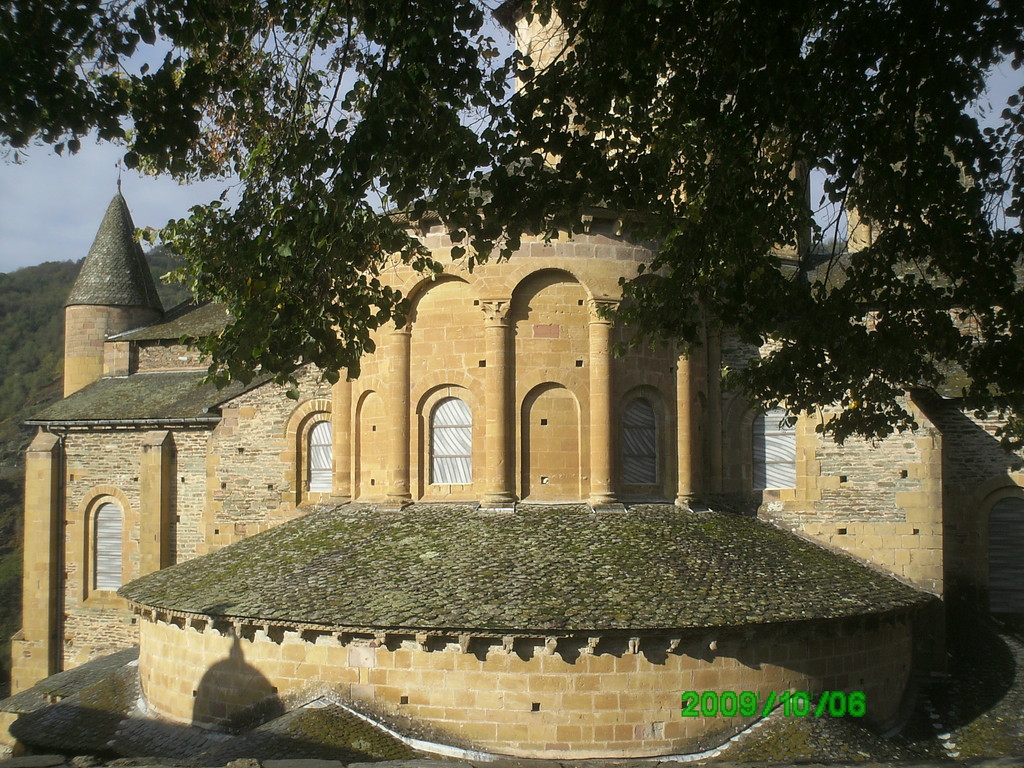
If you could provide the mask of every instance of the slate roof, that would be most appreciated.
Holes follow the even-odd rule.
[[[136,579],[118,593],[137,604],[184,613],[257,619],[280,624],[322,625],[331,629],[452,630],[528,633],[678,629],[783,622],[885,612],[927,602],[934,598],[871,569],[756,519],[717,513],[691,513],[669,505],[640,505],[625,513],[593,513],[585,505],[523,507],[511,514],[482,513],[470,505],[414,505],[398,513],[377,511],[373,506],[354,504],[319,510],[213,553]]]
[[[127,377],[114,377],[102,378],[43,410],[25,422],[30,425],[49,423],[98,424],[112,421],[135,422],[197,420],[213,421],[218,418],[213,411],[221,404],[268,381],[270,376],[258,377],[246,385],[234,381],[220,391],[212,384],[201,384],[205,371],[140,373]]]
[[[90,250],[75,281],[65,306],[79,305],[132,306],[150,307],[162,312],[163,308],[148,266],[136,236],[134,223],[124,198],[118,191],[109,205]]]
[[[139,650],[136,646],[85,663],[72,669],[60,672],[45,678],[29,688],[0,701],[0,711],[24,714],[35,711],[75,694],[107,677],[137,659]]]
[[[129,340],[134,341],[179,340],[183,337],[197,337],[216,333],[224,328],[229,320],[229,313],[224,305],[217,303],[205,303],[197,306],[189,301],[178,305],[167,312],[162,322],[143,328],[126,332],[112,338],[121,341]]]

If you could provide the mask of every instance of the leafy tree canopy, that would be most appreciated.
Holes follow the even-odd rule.
[[[913,423],[898,398],[909,387],[938,385],[952,369],[961,373],[967,406],[1004,412],[1010,437],[1024,436],[1024,311],[1019,216],[1024,198],[1021,94],[978,121],[987,70],[1002,60],[1015,70],[1024,62],[1024,8],[1018,0],[549,0],[504,6],[505,14],[561,23],[541,53],[502,55],[488,31],[489,8],[479,0],[102,1],[8,0],[0,13],[0,131],[10,151],[36,140],[74,151],[88,132],[127,143],[127,162],[186,178],[235,174],[242,180],[237,203],[202,206],[162,235],[188,262],[186,277],[195,294],[224,301],[238,320],[221,336],[203,341],[219,376],[246,378],[259,366],[286,377],[301,363],[313,362],[332,375],[372,349],[370,331],[406,313],[405,299],[377,278],[395,257],[427,271],[439,268],[402,220],[380,212],[399,209],[413,223],[438,215],[475,261],[510,253],[523,233],[576,229],[588,205],[617,210],[630,234],[662,243],[643,279],[629,283],[623,316],[645,332],[695,342],[703,322],[722,323],[770,352],[734,379],[763,404],[784,400],[793,411],[836,402],[844,408],[826,427],[837,437],[882,435]],[[805,175],[810,168],[824,177],[825,200],[869,223],[873,238],[849,252],[815,253],[808,240],[846,234],[818,229],[809,212]]]

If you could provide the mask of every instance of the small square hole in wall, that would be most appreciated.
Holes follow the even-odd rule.
[[[482,368],[486,367],[486,360],[479,360],[478,363],[478,367]]]
[[[904,479],[908,478],[908,471],[905,469],[900,471],[900,477]]]
[[[584,304],[584,300],[580,299],[579,299],[577,303],[578,303],[578,306],[583,306]]]
[[[195,688],[192,692],[193,699],[194,698],[196,698],[198,694],[197,690]]]
[[[278,693],[278,689],[276,686],[272,686],[271,688],[271,692],[274,694],[276,694]]]
[[[186,479],[184,475],[180,478],[180,482],[183,484],[187,483],[186,482]]]
[[[540,481],[541,479],[541,484],[548,484],[549,480],[550,479],[546,476],[541,476]]]
[[[377,430],[377,426],[376,425],[372,425],[371,427],[371,431],[374,432]]]
[[[242,454],[245,452],[245,448],[240,446],[240,447],[237,448],[237,452],[238,454]]]
[[[274,489],[274,485],[272,484],[267,484],[267,490],[269,491],[273,491]]]
[[[915,528],[913,530],[913,535],[919,535],[920,532],[919,529]]]
[[[840,535],[846,535],[847,533],[847,528],[838,528],[837,530],[837,534]]]
[[[226,490],[227,486],[227,484],[226,482],[222,482],[221,485],[221,490]]]
[[[214,531],[215,535],[219,535],[220,532],[219,529],[215,529]]]
[[[409,702],[409,697],[406,695],[404,695],[400,697],[400,702],[398,702],[402,705],[407,705]]]
[[[531,711],[535,712],[539,712],[541,710],[541,706],[539,702],[533,702],[531,705]]]
[[[473,303],[474,306],[479,306],[480,302],[479,300],[474,300]],[[404,701],[403,703],[405,703]]]
[[[131,620],[131,624],[134,625],[137,623],[137,617],[133,617]]]
[[[582,368],[584,364],[584,360],[577,360],[576,359],[575,364],[577,368]]]
[[[375,479],[371,478],[370,481],[370,485],[373,486],[375,485]]]
[[[846,483],[848,479],[846,475],[841,475],[839,478],[839,482],[842,483]]]
[[[541,426],[545,426],[548,424],[548,420],[545,418],[541,418],[540,420],[540,424]]]
[[[69,476],[69,480],[73,482],[74,480],[75,482],[75,476],[72,472]]]

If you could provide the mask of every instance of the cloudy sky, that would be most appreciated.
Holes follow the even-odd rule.
[[[0,159],[0,273],[47,261],[78,260],[86,255],[106,208],[117,189],[117,162],[124,150],[115,146],[84,143],[78,155],[59,157],[46,146],[28,149],[21,165]],[[122,190],[138,227],[162,227],[168,220],[185,216],[191,206],[216,199],[225,187],[224,183],[207,182],[191,186],[182,186],[168,178],[141,177],[132,171],[122,173]],[[998,114],[1009,95],[1024,85],[1024,69],[1014,72],[1007,65],[990,76],[990,92],[988,101]]]

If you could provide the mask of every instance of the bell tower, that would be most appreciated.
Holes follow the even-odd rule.
[[[104,341],[110,336],[153,323],[162,317],[163,309],[152,277],[135,233],[135,227],[124,199],[119,189],[109,206],[65,305],[64,397],[99,379],[103,372]]]

